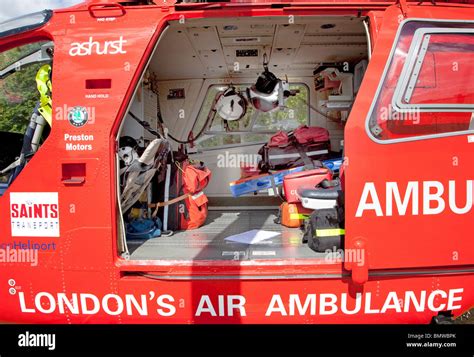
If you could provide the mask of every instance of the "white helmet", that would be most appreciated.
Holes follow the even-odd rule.
[[[234,87],[230,87],[222,94],[217,101],[215,109],[221,118],[228,121],[232,121],[241,119],[246,113],[246,100],[241,94],[236,91]]]
[[[258,85],[253,85],[247,89],[247,94],[252,105],[259,111],[264,112],[268,112],[278,107],[283,107],[285,104],[285,100],[290,94],[288,82],[284,81],[278,79],[275,84],[272,91],[268,94],[258,90]]]
[[[284,107],[285,103],[285,100],[291,93],[289,89],[289,85],[287,81],[283,81],[271,72],[268,70],[268,59],[266,53],[263,54],[263,64],[264,70],[257,79],[256,83],[247,89],[247,96],[255,109],[261,112],[268,112],[278,107]]]

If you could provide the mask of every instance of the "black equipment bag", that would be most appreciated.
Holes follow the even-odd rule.
[[[315,210],[305,224],[305,230],[303,238],[303,242],[307,242],[309,247],[316,252],[325,252],[328,250],[334,251],[342,248],[345,231],[344,228],[344,213],[342,207],[335,207],[337,208]]]
[[[299,166],[314,166],[312,161],[321,161],[329,158],[329,142],[315,142],[303,145],[294,141],[285,146],[272,147],[267,145],[267,144],[261,147],[258,153],[262,158],[259,164],[259,167],[262,172],[266,172],[269,170],[282,170]]]

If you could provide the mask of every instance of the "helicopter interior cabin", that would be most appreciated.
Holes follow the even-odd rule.
[[[160,37],[118,133],[119,148],[117,153],[118,199],[121,203],[119,229],[121,236],[118,249],[122,255],[133,260],[212,261],[289,260],[323,258],[327,253],[313,251],[303,240],[304,229],[285,227],[279,219],[279,207],[286,198],[281,186],[275,183],[253,191],[235,192],[241,183],[286,169],[305,166],[306,161],[287,167],[281,166],[274,170],[262,170],[262,146],[276,135],[291,135],[298,127],[318,128],[328,142],[324,155],[315,158],[318,162],[343,160],[344,127],[369,60],[369,39],[367,27],[362,17],[342,16],[337,17],[315,16],[311,17],[295,17],[293,24],[285,17],[188,19],[184,22],[171,21]],[[176,214],[186,217],[188,209],[183,200],[167,205],[155,204],[179,198],[184,192],[173,191],[173,163],[183,156],[203,169],[196,174],[204,181],[205,212],[198,212],[197,228],[189,224],[183,229],[169,222]],[[147,226],[143,217],[153,220],[160,217],[159,224]],[[141,163],[142,171],[130,169],[137,162]],[[187,200],[203,194],[198,188]],[[328,168],[332,178],[337,178],[337,170]]]

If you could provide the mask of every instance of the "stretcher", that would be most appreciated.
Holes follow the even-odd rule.
[[[268,189],[279,186],[283,185],[283,178],[289,174],[303,171],[305,169],[304,165],[299,167],[293,168],[285,170],[278,171],[271,174],[265,174],[247,178],[237,180],[229,183],[229,187],[233,197],[238,197],[242,195]]]

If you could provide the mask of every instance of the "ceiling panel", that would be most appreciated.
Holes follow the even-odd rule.
[[[306,34],[302,40],[301,44],[322,44],[326,43],[330,44],[332,43],[365,44],[366,42],[366,34],[358,35],[308,35]]]
[[[264,46],[230,46],[224,48],[224,52],[225,58],[227,64],[233,64],[237,62],[242,66],[250,65],[261,64],[263,60]],[[256,50],[259,56],[255,57],[237,57],[236,54],[237,51],[249,51],[251,50]]]
[[[226,63],[221,49],[217,50],[204,50],[198,51],[200,57],[202,62],[206,68],[211,69],[209,70],[217,71],[220,69],[224,69],[225,72],[226,70]]]
[[[270,60],[269,67],[275,74],[282,73],[290,75],[311,74],[315,67],[322,62],[356,61],[367,57],[366,34],[360,18],[350,17],[337,17],[316,16],[312,17],[295,17],[295,24],[288,24],[287,19],[266,17],[252,18],[247,17],[226,19],[219,18],[191,19],[182,25],[177,21],[172,23],[167,33],[160,42],[156,54],[160,60],[152,62],[152,67],[161,79],[206,78],[220,78],[258,75],[263,69],[263,53],[267,53]],[[247,56],[237,58],[235,50],[244,51]],[[235,62],[239,65],[238,72],[234,74]],[[256,56],[252,56],[252,51],[256,52]]]
[[[362,18],[358,18],[350,17],[352,18],[342,17],[338,18],[332,17],[327,17],[329,18],[318,19],[318,21],[309,22],[306,28],[306,34],[365,34],[364,28],[362,24]]]
[[[242,20],[236,19],[226,19],[224,24],[218,25],[217,28],[220,37],[254,36],[273,36],[275,29],[275,24],[249,23],[242,23]]]
[[[159,79],[190,78],[201,78],[206,71],[198,55],[195,51],[184,31],[176,29],[169,29],[161,39],[154,56],[157,60],[151,62],[151,69],[157,74]]]
[[[275,65],[276,65],[281,68],[281,67],[285,67],[290,66],[293,62],[293,58],[296,53],[296,49],[292,48],[274,48],[271,53],[270,66]]]
[[[307,65],[312,65],[324,62],[331,62],[352,61],[367,56],[367,47],[364,45],[350,45],[352,46],[344,45],[329,45],[301,45],[296,54],[294,64]]]
[[[215,26],[208,26],[206,27],[193,27],[187,29],[188,35],[195,49],[200,50],[210,50],[219,48],[220,46],[219,36],[218,35]]]
[[[273,36],[239,36],[237,37],[225,37],[221,38],[221,44],[224,46],[246,46],[250,45],[267,46],[271,46],[273,41]]]
[[[274,46],[278,48],[295,48],[299,47],[301,41],[304,35],[305,31],[305,25],[296,25],[298,24],[290,25],[278,25],[275,38]]]

